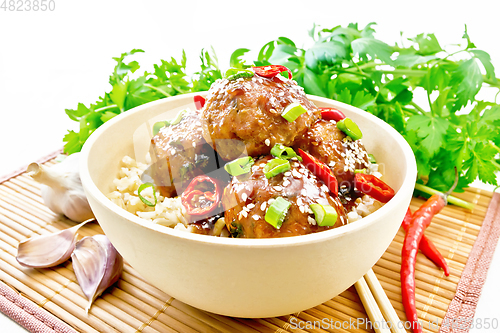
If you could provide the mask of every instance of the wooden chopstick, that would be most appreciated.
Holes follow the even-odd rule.
[[[370,269],[365,276],[360,279],[355,283],[355,287],[368,315],[370,319],[373,329],[378,333],[390,333],[391,331],[394,333],[407,333],[401,326],[401,323],[398,327],[399,318],[378,280],[372,269]]]
[[[387,322],[390,322],[391,331],[395,333],[406,333],[406,331],[403,327],[404,325],[399,324],[400,320],[395,310],[380,283],[378,279],[371,268],[364,277],[376,300]]]

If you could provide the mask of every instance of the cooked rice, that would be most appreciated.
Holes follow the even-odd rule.
[[[121,162],[121,168],[117,178],[112,181],[116,189],[108,195],[108,198],[117,205],[131,213],[151,222],[173,228],[177,230],[188,231],[191,229],[185,216],[186,212],[184,207],[181,203],[180,197],[172,198],[166,198],[162,196],[156,190],[157,204],[153,207],[148,206],[142,202],[138,195],[138,188],[142,183],[140,179],[143,172],[147,169],[148,165],[143,163],[137,162],[129,156],[125,156]],[[141,195],[150,202],[154,202],[153,187],[149,187],[141,191]]]

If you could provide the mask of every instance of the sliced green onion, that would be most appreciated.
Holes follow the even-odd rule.
[[[138,195],[141,201],[148,206],[152,207],[156,205],[157,203],[157,199],[155,191],[155,187],[153,183],[143,183],[145,184],[141,184],[138,189]],[[156,202],[152,203],[142,196],[141,193],[144,189],[149,188],[147,187],[152,187],[153,189],[153,196],[155,201]]]
[[[339,129],[354,140],[357,140],[362,138],[362,133],[356,123],[349,118],[344,119],[337,122],[337,128]]]
[[[271,150],[271,154],[276,157],[278,158],[285,159],[290,159],[294,157],[295,157],[302,162],[302,158],[298,155],[296,153],[291,147],[287,147],[281,144],[275,144],[275,145]]]
[[[362,168],[364,169],[356,169],[354,172],[355,174],[360,173],[366,174],[367,171],[366,168]]]
[[[370,163],[377,163],[375,158],[373,154],[368,154],[368,158]]]
[[[291,122],[295,121],[299,116],[307,111],[301,104],[297,103],[290,103],[284,110],[281,115],[284,118],[288,121]]]
[[[182,119],[187,111],[188,110],[181,110],[173,120],[171,120],[169,125],[177,125]]]
[[[188,111],[186,110],[182,110],[176,115],[175,119],[156,122],[153,126],[153,135],[157,135],[161,128],[173,125],[177,125],[182,120],[184,116]]]
[[[225,74],[225,78],[229,80],[235,80],[239,78],[253,77],[255,75],[253,71],[249,69],[243,69],[231,68],[227,70]]]
[[[169,121],[158,121],[160,122],[156,122],[153,126],[153,135],[157,135],[159,132],[161,128],[171,125]]]
[[[313,212],[315,216],[315,219],[319,227],[320,226],[334,226],[337,220],[338,216],[338,214],[334,207],[330,205],[311,204],[310,207]]]
[[[280,229],[285,218],[291,203],[281,197],[277,197],[273,202],[268,208],[265,215],[265,221],[273,226],[277,229]]]
[[[265,175],[268,179],[286,171],[290,170],[291,168],[290,164],[288,160],[280,159],[281,158],[276,158],[267,162],[263,170]]]
[[[254,161],[252,157],[246,156],[248,157],[243,157],[232,161],[226,164],[225,164],[224,168],[230,175],[234,176],[238,176],[250,172],[251,168],[251,167],[254,163]]]

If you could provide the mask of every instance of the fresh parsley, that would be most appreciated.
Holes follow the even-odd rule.
[[[230,58],[230,67],[245,68],[272,64],[283,65],[291,69],[298,84],[304,87],[306,93],[330,98],[359,107],[386,121],[404,136],[415,153],[418,169],[418,181],[438,190],[446,191],[454,181],[454,166],[458,169],[460,177],[457,191],[462,190],[477,178],[486,183],[497,185],[495,173],[500,171],[499,157],[500,149],[500,105],[495,102],[476,100],[477,94],[484,87],[492,87],[500,91],[500,85],[488,53],[476,48],[465,28],[463,46],[457,51],[451,52],[441,45],[434,34],[428,33],[391,45],[375,38],[374,22],[361,29],[356,23],[324,30],[316,26],[308,32],[314,44],[306,49],[300,48],[290,39],[282,37],[264,44],[253,63],[243,61],[249,49],[241,48],[234,51]],[[66,153],[78,152],[90,134],[107,120],[136,106],[155,100],[189,92],[208,90],[211,84],[222,76],[214,51],[202,50],[200,70],[192,75],[186,75],[186,56],[183,51],[180,62],[173,58],[154,66],[154,71],[132,79],[130,75],[141,68],[137,61],[126,62],[129,56],[144,51],[135,49],[114,59],[117,63],[109,80],[112,89],[88,107],[80,103],[76,109],[65,111],[70,118],[80,123],[80,132],[71,131],[64,137]],[[419,89],[427,97],[425,103],[416,104]]]

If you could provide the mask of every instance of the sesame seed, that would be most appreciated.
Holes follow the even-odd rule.
[[[255,204],[251,203],[247,205],[248,209],[251,209],[255,207]]]
[[[241,213],[245,218],[248,217],[248,212],[246,211],[241,211]]]
[[[304,208],[305,207],[300,205],[298,206],[301,213],[305,213]]]
[[[292,175],[293,174],[289,171],[288,171],[284,173],[285,174],[283,175],[288,177]]]
[[[255,220],[259,220],[260,218],[260,216],[258,215],[254,215],[251,217]]]
[[[295,169],[293,169],[292,172],[293,177],[296,178],[300,178],[303,176]]]
[[[309,224],[314,225],[316,225],[316,220],[309,216],[308,215],[308,220]]]
[[[268,200],[268,204],[271,205],[275,200],[276,199],[272,198]]]
[[[321,188],[323,192],[329,192],[329,190],[327,186],[326,185],[322,185]]]
[[[241,197],[242,199],[242,201],[246,201],[248,197],[246,193],[243,193]]]
[[[273,186],[273,189],[277,191],[281,191],[282,189],[282,187],[277,185],[278,186]]]
[[[265,143],[267,146],[270,146],[270,141],[271,140],[267,139],[266,138]]]
[[[243,217],[241,211],[238,215],[238,220],[241,220],[242,218]]]
[[[284,188],[285,187],[289,185],[290,183],[290,181],[286,179],[285,179],[283,183]]]
[[[302,200],[299,196],[299,198],[297,198],[297,203],[299,206],[303,204]]]
[[[265,202],[263,202],[260,207],[261,210],[264,211],[265,211],[267,203]]]
[[[175,149],[171,149],[170,153],[171,151],[171,155],[175,155],[176,153]]]

